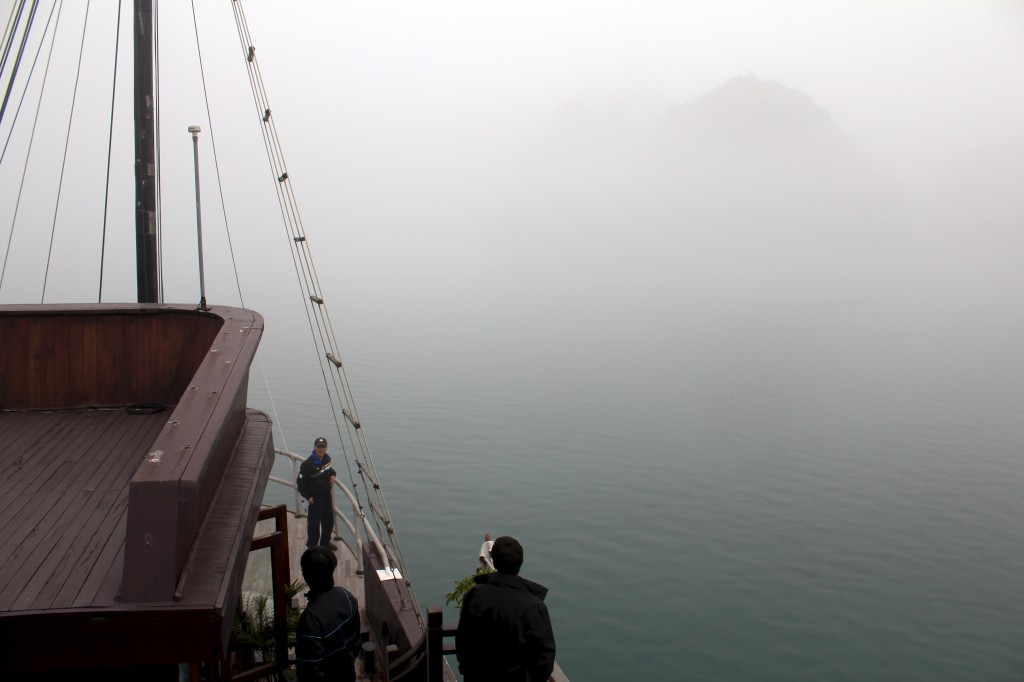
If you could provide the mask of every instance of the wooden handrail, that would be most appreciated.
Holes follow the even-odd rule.
[[[268,534],[254,537],[250,545],[250,552],[269,548],[271,553],[271,566],[274,615],[275,649],[275,662],[265,663],[235,675],[231,674],[229,657],[221,661],[221,679],[225,682],[251,682],[281,673],[291,665],[288,654],[288,641],[286,588],[291,582],[290,572],[287,509],[286,504],[260,508],[257,520],[275,519],[275,530]]]
[[[444,643],[443,620],[443,613],[440,607],[429,607],[427,619],[428,627],[428,645],[427,682],[443,682],[443,647]]]

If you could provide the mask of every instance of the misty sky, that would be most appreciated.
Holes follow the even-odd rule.
[[[965,1],[829,2],[527,2],[496,8],[469,2],[295,3],[247,2],[247,17],[308,234],[322,249],[326,286],[371,293],[374,302],[486,292],[507,300],[555,288],[571,293],[575,286],[617,289],[620,282],[600,280],[613,263],[640,277],[652,269],[638,252],[683,250],[712,233],[667,192],[649,189],[666,178],[656,162],[672,154],[657,138],[672,111],[739,76],[749,75],[807,95],[859,149],[866,167],[897,196],[899,228],[929,239],[976,242],[1006,257],[1024,243],[1017,228],[1024,211],[1018,190],[1024,156],[1024,6],[1017,2]],[[256,259],[283,243],[279,228],[263,226],[276,210],[269,189],[253,191],[252,181],[234,177],[245,169],[267,188],[267,173],[228,2],[199,4],[199,28],[229,219],[234,230],[249,229]],[[164,2],[161,24],[164,150],[166,254],[177,263],[195,261],[191,142],[185,126],[202,123],[207,249],[225,251],[205,112],[187,4]],[[109,84],[102,68],[85,69],[75,131],[69,165],[91,179],[88,188],[66,183],[58,228],[52,261],[55,272],[96,273],[79,263],[85,244],[95,242],[99,220],[71,205],[101,196]],[[45,269],[45,246],[31,249],[25,232],[11,240],[14,263],[33,262],[31,277],[9,272],[0,301],[21,300]],[[107,65],[113,35],[96,28],[115,8],[96,7],[84,53]],[[22,162],[13,147],[4,163],[1,237],[7,237],[14,196],[8,173]],[[109,256],[130,251],[131,209],[111,215],[111,240],[120,230],[128,241],[108,245]],[[176,277],[195,266],[175,265],[167,299],[194,299],[194,276]],[[106,300],[131,298],[133,283],[110,264]],[[26,221],[29,208],[51,203],[55,191],[26,187],[18,221]],[[65,114],[53,113],[45,139],[58,159],[63,143]],[[73,63],[80,32],[70,16],[62,27],[66,62]],[[82,296],[89,286],[50,282],[48,300]],[[725,187],[710,193],[709,206],[737,202]],[[234,296],[233,285],[214,274],[210,285]],[[115,158],[130,159],[130,140],[115,147]],[[54,69],[51,82],[69,84],[74,76]],[[31,232],[49,232],[51,219],[43,215]],[[130,161],[112,172],[123,188]],[[122,76],[118,100],[127,103],[131,90]],[[730,220],[731,213],[708,217],[708,227]],[[536,287],[510,283],[529,272]]]

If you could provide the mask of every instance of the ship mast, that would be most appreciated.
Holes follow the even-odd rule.
[[[134,35],[134,108],[135,130],[136,240],[138,303],[159,303],[158,280],[159,266],[157,244],[156,176],[156,142],[154,82],[155,60],[153,37],[154,33],[154,0],[135,0],[133,17]]]

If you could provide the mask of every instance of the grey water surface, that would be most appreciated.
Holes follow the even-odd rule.
[[[602,308],[595,314],[539,308],[511,323],[499,310],[478,309],[444,329],[380,318],[370,329],[357,326],[348,345],[349,372],[418,598],[425,605],[441,605],[454,579],[471,572],[482,533],[516,535],[527,550],[523,574],[548,586],[560,664],[572,680],[1009,680],[1024,677],[1024,456],[1024,371],[1019,350],[1024,324],[1006,289],[965,291],[966,281],[950,281],[940,262],[923,278],[890,288],[886,296],[762,301],[755,295],[709,307],[692,301]],[[300,398],[276,407],[306,441],[317,431],[318,401],[294,372],[269,370]]]

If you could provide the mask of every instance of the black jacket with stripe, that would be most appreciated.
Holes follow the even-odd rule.
[[[354,658],[360,648],[360,619],[357,599],[350,593],[338,585],[324,592],[308,594],[308,604],[300,617],[296,632],[296,666],[299,682],[326,680],[334,682],[350,682],[355,681]]]

